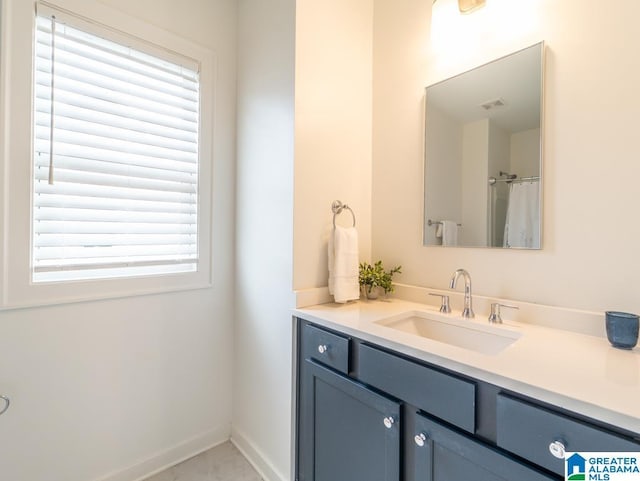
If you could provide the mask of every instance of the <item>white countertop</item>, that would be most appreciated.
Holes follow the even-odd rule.
[[[400,331],[375,322],[410,311],[428,311],[439,314],[432,306],[395,299],[382,301],[362,301],[346,304],[325,304],[293,310],[294,315],[396,351],[458,372],[622,428],[640,434],[640,349],[624,350],[613,348],[606,339],[537,325],[505,321],[503,325],[521,332],[523,336],[499,353],[491,355],[483,354]],[[486,317],[477,315],[473,322],[486,325]],[[455,311],[449,316],[458,317],[460,313]]]

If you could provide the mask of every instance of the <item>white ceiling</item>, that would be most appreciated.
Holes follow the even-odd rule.
[[[427,106],[434,105],[450,117],[466,123],[488,118],[501,128],[509,132],[516,132],[540,127],[542,70],[542,44],[538,44],[436,84],[427,88]],[[485,102],[502,99],[506,105],[488,111],[481,107]]]

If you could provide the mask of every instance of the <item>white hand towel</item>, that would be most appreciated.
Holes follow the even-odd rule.
[[[442,224],[442,237],[444,246],[457,246],[457,235],[458,227],[456,221],[447,220],[443,220],[441,226]]]
[[[340,303],[344,303],[350,300],[355,300],[359,298],[359,279],[358,281],[359,267],[358,238],[356,229],[352,227],[348,228],[337,225],[329,237],[328,249],[329,271],[329,291],[334,297],[335,302]]]

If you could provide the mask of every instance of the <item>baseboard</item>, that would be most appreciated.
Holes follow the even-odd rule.
[[[192,457],[210,449],[229,440],[230,430],[228,426],[222,426],[184,441],[173,447],[157,453],[126,468],[116,471],[94,480],[95,481],[141,481]]]
[[[243,433],[232,427],[231,441],[255,469],[264,481],[289,481],[288,478],[279,473],[272,464],[264,455]]]

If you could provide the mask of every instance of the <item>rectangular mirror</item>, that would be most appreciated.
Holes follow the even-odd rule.
[[[424,246],[492,247],[532,249],[541,249],[542,201],[542,117],[544,44],[540,43],[426,88],[425,186],[424,199]]]

